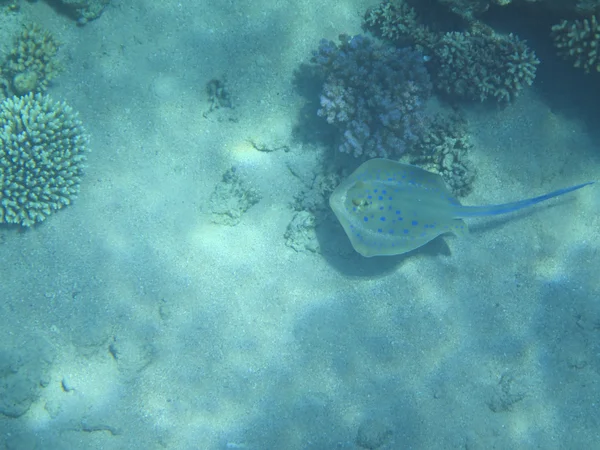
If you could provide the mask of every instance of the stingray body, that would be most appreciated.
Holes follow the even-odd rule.
[[[541,196],[515,202],[497,205],[477,206],[463,206],[448,190],[441,176],[413,166],[386,159],[371,159],[363,164],[336,188],[330,197],[330,205],[349,238],[354,249],[363,256],[398,255],[420,247],[441,234],[450,233],[461,235],[467,232],[467,227],[462,218],[499,215],[522,209],[546,200],[581,188],[594,182],[586,183],[558,190]]]

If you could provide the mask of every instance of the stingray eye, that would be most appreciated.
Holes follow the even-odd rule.
[[[360,199],[354,198],[352,201],[353,205],[360,209],[361,209],[367,206],[368,204],[368,202],[364,199]]]

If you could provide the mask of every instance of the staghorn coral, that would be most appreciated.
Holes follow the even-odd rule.
[[[341,131],[340,151],[359,157],[386,157],[403,154],[412,143],[416,141],[423,128],[423,114],[424,102],[430,96],[431,84],[420,53],[408,48],[400,49],[380,44],[366,37],[341,35],[339,46],[331,41],[322,40],[318,50],[314,52],[312,60],[324,73],[325,79],[320,99],[319,114]]]
[[[31,93],[25,96],[5,99],[0,105],[0,223],[13,223],[28,227],[43,220],[53,212],[71,203],[79,191],[79,185],[87,148],[87,137],[80,121],[70,107],[63,102],[53,102],[49,96]]]
[[[594,15],[587,19],[569,21],[564,20],[559,24],[553,26],[551,35],[559,55],[565,59],[573,61],[574,67],[583,69],[587,73],[594,71],[600,72],[600,29],[600,25]]]

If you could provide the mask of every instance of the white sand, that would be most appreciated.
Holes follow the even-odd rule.
[[[600,438],[600,323],[599,186],[593,186],[534,209],[511,216],[469,222],[473,231],[468,239],[442,238],[407,258],[335,260],[322,255],[298,253],[285,246],[283,235],[293,213],[290,203],[303,184],[288,170],[288,164],[315,164],[314,151],[331,152],[330,148],[304,148],[291,138],[304,99],[293,89],[293,73],[324,37],[335,39],[340,32],[360,33],[361,13],[370,2],[219,2],[118,0],[97,20],[80,29],[41,2],[24,5],[19,15],[1,19],[4,50],[19,20],[36,19],[61,40],[66,69],[49,92],[77,109],[92,138],[88,167],[77,202],[32,229],[0,228],[0,349],[47,355],[49,380],[27,413],[17,419],[0,416],[0,435],[14,448],[24,448],[28,438],[41,448],[112,449],[314,449],[355,449],[359,427],[372,420],[393,433],[381,448],[593,448]],[[579,120],[553,112],[530,90],[514,105],[499,112],[475,106],[469,116],[474,148],[471,156],[479,172],[474,193],[463,203],[482,204],[516,200],[600,177],[597,142]],[[233,165],[241,168],[264,197],[234,228],[210,223],[209,197],[224,171]],[[205,118],[207,81],[226,75],[238,123]],[[291,152],[257,153],[249,139],[271,146],[289,145]]]

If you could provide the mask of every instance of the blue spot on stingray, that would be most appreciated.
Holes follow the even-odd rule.
[[[369,195],[368,194],[367,199],[371,200],[373,198],[371,197],[373,196]]]
[[[364,217],[364,222],[368,222],[368,220],[369,220],[367,216]]]
[[[376,193],[378,192],[378,189],[374,189],[373,192]]]
[[[380,221],[385,221],[386,219],[386,217],[382,216],[381,218],[380,216]]]
[[[379,195],[378,200],[382,200],[383,198],[384,197],[380,196]]]
[[[382,205],[379,209],[379,210],[383,210],[384,208]]]
[[[404,234],[408,234],[409,232],[409,230],[407,229],[402,230],[404,231]]]
[[[418,225],[418,221],[414,220],[412,222],[413,227],[414,226]]]
[[[401,213],[401,211],[400,210],[396,210],[395,213],[396,215],[400,215]]]
[[[393,198],[391,196],[387,199],[390,201],[392,201]]]
[[[386,190],[382,190],[382,194],[386,195],[385,194],[388,192]]]
[[[380,227],[378,230],[379,233],[382,233],[382,229]]]

